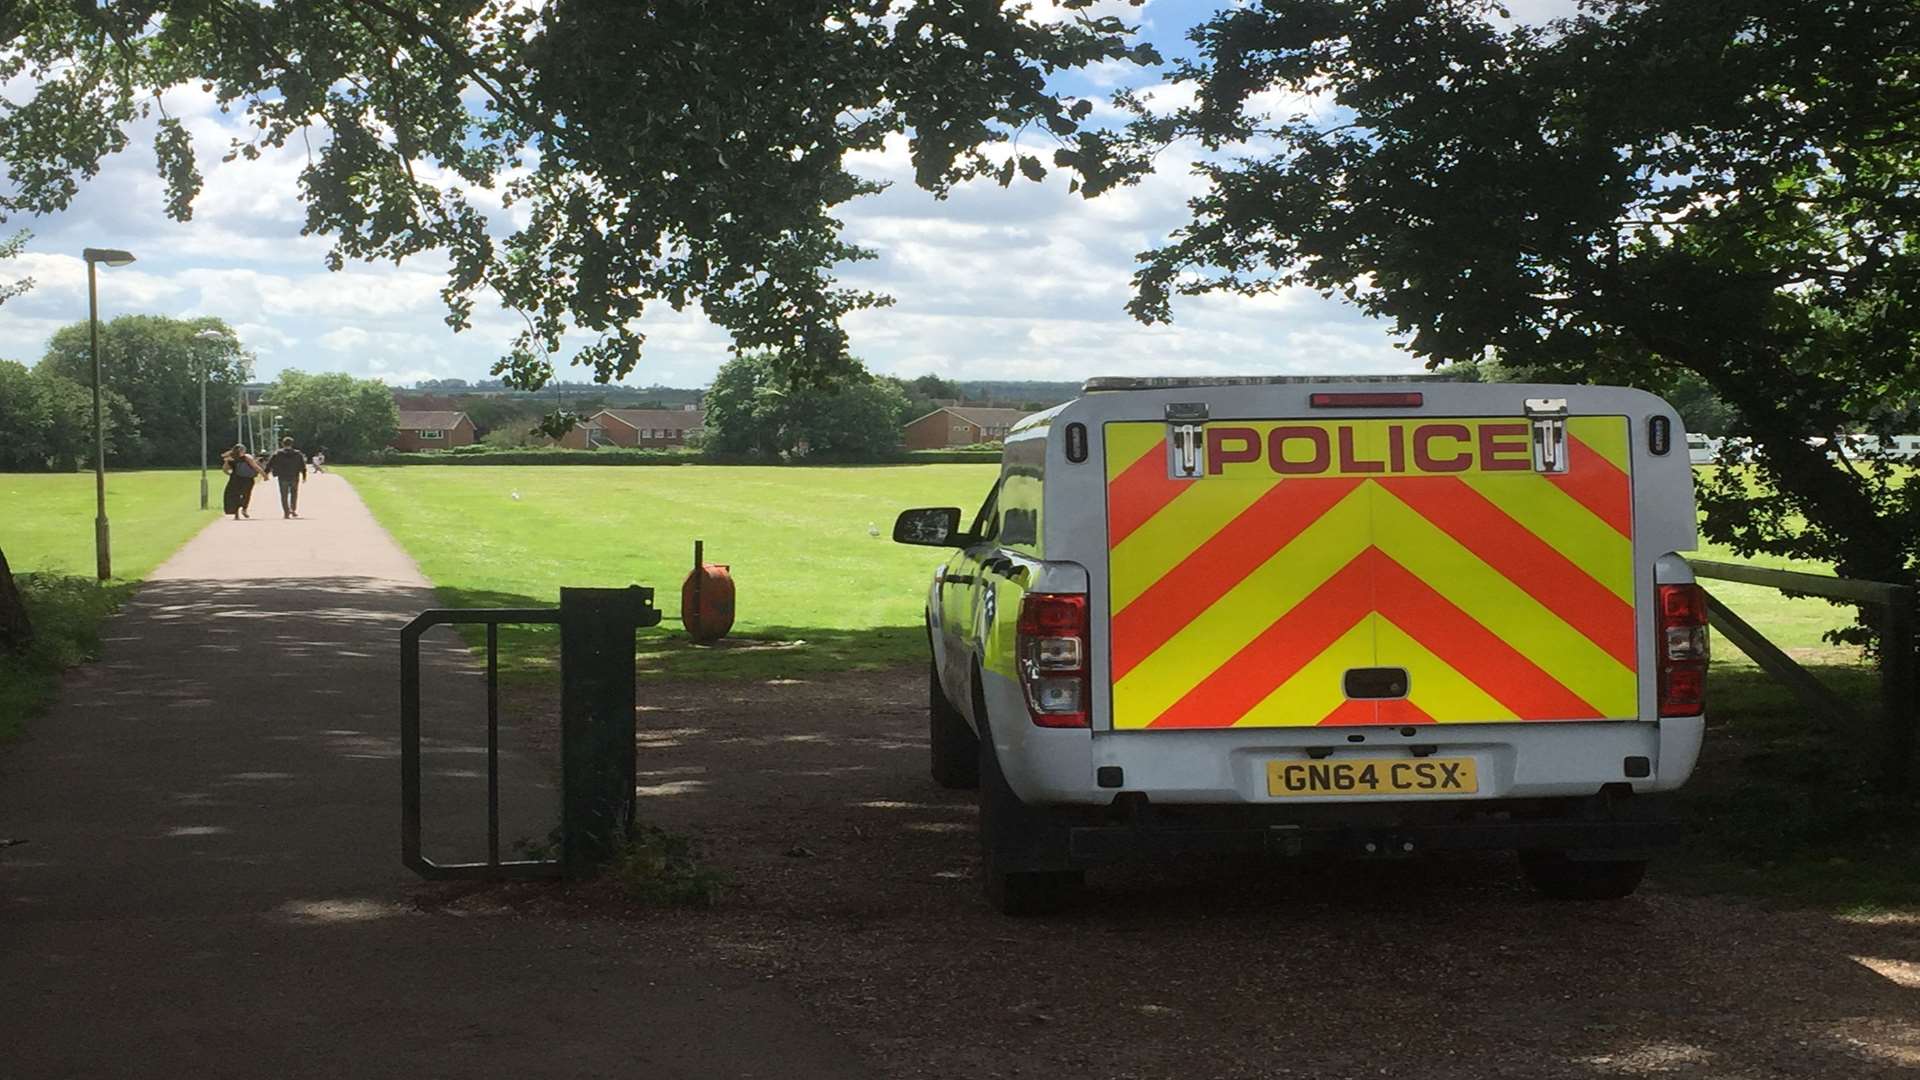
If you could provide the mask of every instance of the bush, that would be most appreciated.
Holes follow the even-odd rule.
[[[701,865],[691,840],[649,825],[636,824],[606,866],[606,876],[631,898],[650,905],[705,908],[713,906],[731,884],[730,876],[723,871]]]
[[[99,586],[90,578],[40,573],[14,576],[34,629],[34,640],[22,656],[0,652],[0,742],[17,734],[22,721],[43,711],[52,702],[61,673],[67,668],[97,658],[101,646],[100,623],[117,609],[134,587],[130,584]]]
[[[535,448],[545,445],[543,439],[534,429],[534,425],[519,421],[505,423],[488,431],[479,441],[484,447],[501,450]]]
[[[1002,447],[998,444],[989,444],[983,448],[965,448],[938,450],[923,450],[909,452],[905,457],[909,462],[932,464],[939,463],[968,464],[977,463],[998,464],[1002,459]]]
[[[380,455],[377,464],[496,465],[675,465],[699,462],[699,456],[680,450],[627,448],[592,450],[576,450],[557,447],[500,448],[474,444],[451,452],[405,452],[389,449]]]

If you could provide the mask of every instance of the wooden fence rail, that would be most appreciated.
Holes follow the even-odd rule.
[[[1916,706],[1916,685],[1915,592],[1913,586],[1836,577],[1707,560],[1689,560],[1696,577],[1774,588],[1790,594],[1802,594],[1840,600],[1880,609],[1882,638],[1881,711],[1883,782],[1896,789],[1905,789],[1913,780],[1916,748],[1920,746],[1920,712]],[[1709,592],[1709,620],[1712,627],[1813,708],[1855,720],[1859,712]]]

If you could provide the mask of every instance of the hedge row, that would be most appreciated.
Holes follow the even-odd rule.
[[[764,465],[831,466],[893,464],[998,464],[1002,456],[998,450],[941,450],[904,452],[879,458],[858,459],[825,455],[810,455],[803,458],[784,459],[663,449],[607,448],[592,450],[552,449],[495,450],[463,447],[455,451],[417,452],[385,451],[365,464],[378,465],[519,465],[644,466],[715,465]]]

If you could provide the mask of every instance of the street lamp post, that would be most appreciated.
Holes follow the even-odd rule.
[[[135,261],[134,256],[122,250],[86,248],[82,252],[88,269],[90,348],[93,377],[92,398],[94,429],[96,440],[96,567],[98,580],[105,581],[111,577],[109,525],[105,501],[104,432],[102,410],[102,377],[98,343],[98,322],[96,268],[100,262],[113,267],[125,266]]]
[[[206,366],[203,362],[200,383],[200,432],[199,445],[201,461],[200,466],[200,509],[204,511],[209,507],[208,488],[207,434],[207,373]]]
[[[209,506],[207,443],[208,438],[207,423],[207,388],[209,363],[203,360],[200,366],[200,454],[201,458],[200,481],[200,507],[204,512]],[[232,345],[232,339],[219,331],[210,328],[199,331],[194,335],[197,340]]]

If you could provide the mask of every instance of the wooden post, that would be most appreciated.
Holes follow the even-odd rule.
[[[703,540],[696,539],[694,543],[692,593],[693,621],[687,628],[689,633],[697,635],[704,624],[702,620],[702,586],[704,558],[703,553]]]

